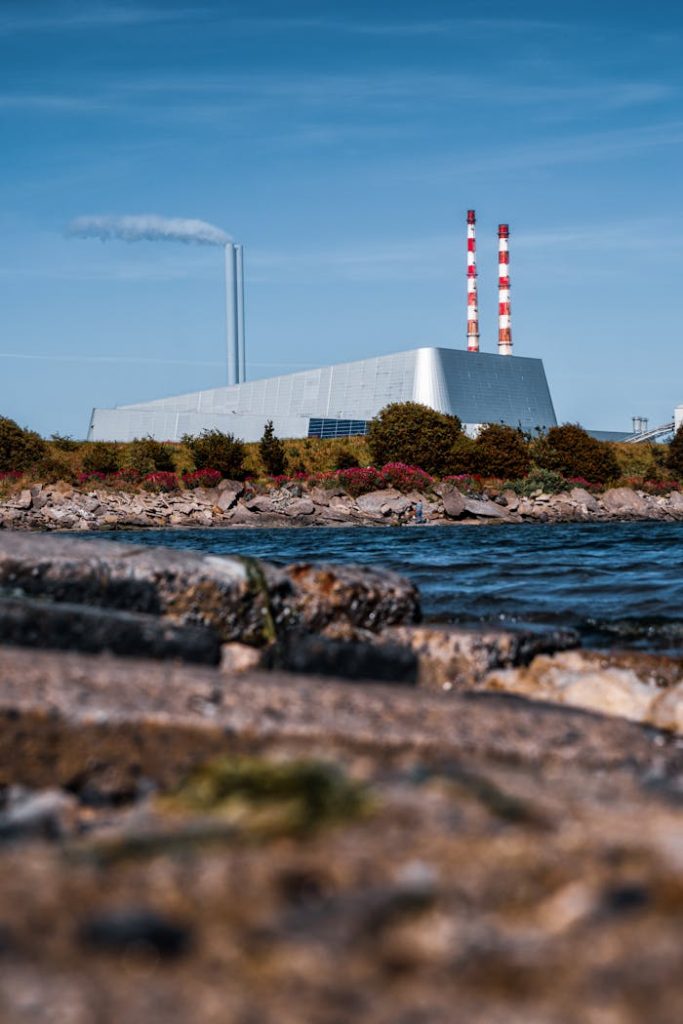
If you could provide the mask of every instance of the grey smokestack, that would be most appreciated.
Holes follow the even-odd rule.
[[[244,271],[243,246],[239,244],[234,247],[236,254],[236,298],[237,320],[238,362],[238,379],[240,383],[246,381],[246,356],[245,333],[244,286]]]
[[[230,243],[225,246],[226,305],[227,351],[228,375],[228,385],[234,385],[239,383],[238,301],[237,282],[237,270],[236,247]]]

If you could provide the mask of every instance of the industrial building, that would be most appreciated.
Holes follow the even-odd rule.
[[[129,440],[147,435],[166,440],[178,440],[184,433],[194,434],[214,427],[249,441],[259,440],[267,420],[272,420],[278,437],[334,437],[365,433],[369,421],[390,402],[417,401],[444,413],[457,414],[471,433],[486,422],[502,422],[528,430],[547,429],[557,423],[543,367],[540,359],[501,356],[443,348],[419,348],[398,353],[131,405],[94,410],[89,433],[90,440]]]
[[[459,417],[472,435],[485,423],[503,423],[529,431],[546,430],[557,423],[541,359],[513,356],[510,320],[509,226],[499,225],[498,354],[480,352],[474,210],[467,213],[467,349],[426,347],[258,380],[246,381],[245,364],[242,246],[226,245],[226,284],[228,385],[163,399],[92,411],[88,439],[127,441],[144,436],[170,441],[208,429],[221,429],[249,442],[260,439],[266,422],[271,419],[279,437],[337,437],[366,433],[369,422],[390,402],[415,401]]]

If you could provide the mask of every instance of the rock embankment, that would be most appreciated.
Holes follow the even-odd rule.
[[[655,496],[623,487],[613,488],[597,496],[580,487],[554,495],[539,493],[522,498],[509,489],[494,498],[463,494],[452,484],[438,484],[431,492],[404,494],[390,487],[353,498],[342,490],[293,483],[262,493],[240,482],[224,480],[215,488],[169,493],[121,492],[108,489],[78,490],[67,484],[36,485],[0,502],[0,528],[51,530],[102,530],[124,528],[204,527],[219,526],[246,527],[305,526],[398,525],[415,522],[417,503],[421,503],[426,524],[487,522],[491,523],[612,521],[617,520],[683,520],[683,493],[677,492]]]

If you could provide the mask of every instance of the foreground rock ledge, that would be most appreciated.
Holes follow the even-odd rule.
[[[671,736],[624,721],[497,695],[441,695],[393,687],[354,687],[328,680],[259,673],[232,679],[214,669],[0,647],[0,779],[7,787],[0,816],[0,1017],[9,1024],[226,1024],[342,1024],[575,1024],[677,1024],[683,1017],[680,959],[680,908],[683,903],[681,752]],[[243,795],[231,818],[223,805],[196,812],[164,793],[209,757],[251,754],[257,772],[272,779],[295,756],[312,779],[322,778],[314,758],[334,759],[343,784],[363,787],[365,809],[304,833],[288,830],[291,800],[271,801],[267,829],[260,808]]]
[[[37,534],[4,533],[0,535],[0,589],[8,596],[19,596],[92,609],[123,610],[129,614],[157,617],[188,627],[211,629],[220,642],[238,641],[258,647],[269,643],[293,630],[320,630],[332,622],[370,631],[420,618],[416,587],[389,570],[343,566],[295,565],[282,569],[254,559],[208,555],[168,549],[126,545],[105,541],[88,541]]]

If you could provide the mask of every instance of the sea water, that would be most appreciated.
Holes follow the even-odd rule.
[[[585,645],[630,647],[670,653],[683,653],[683,523],[626,523],[487,525],[428,527],[230,529],[226,528],[99,532],[85,536],[150,545],[163,545],[217,554],[251,556],[283,564],[300,561],[371,564],[392,568],[412,580],[420,589],[425,620],[481,626],[493,624],[511,628],[552,629],[562,625],[578,630]]]

